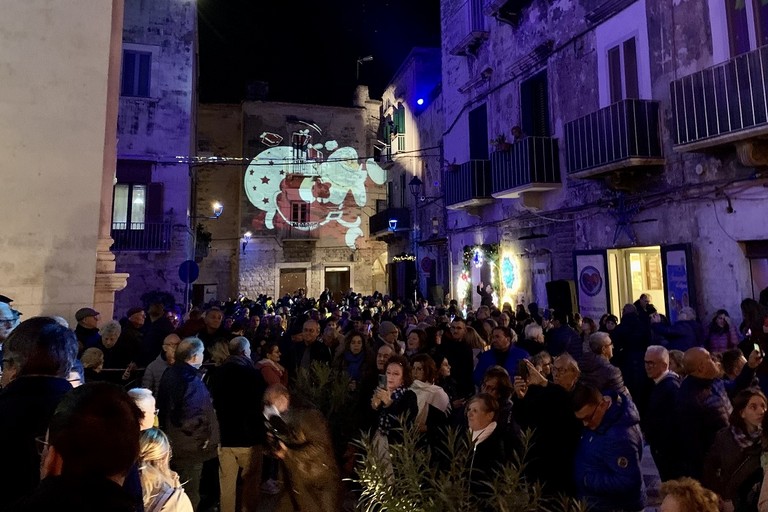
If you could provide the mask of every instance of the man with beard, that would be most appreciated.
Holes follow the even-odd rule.
[[[313,510],[323,512],[336,512],[341,509],[340,476],[335,460],[330,433],[325,419],[319,411],[309,408],[299,407],[291,402],[290,394],[284,386],[277,384],[268,388],[264,396],[266,407],[264,413],[267,420],[275,457],[282,460],[284,467],[285,488],[276,510],[280,511],[303,510]]]
[[[517,340],[517,335],[507,327],[498,326],[494,328],[491,334],[491,338],[492,350],[482,352],[478,358],[478,362],[473,374],[474,382],[478,387],[482,384],[485,373],[487,369],[493,366],[500,366],[506,370],[511,378],[516,374],[519,361],[523,360],[528,358],[528,353],[514,345]]]

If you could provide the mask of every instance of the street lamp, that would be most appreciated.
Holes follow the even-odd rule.
[[[246,247],[251,239],[252,238],[252,234],[250,231],[246,231],[243,235],[242,240],[242,253],[245,254]]]
[[[359,81],[359,73],[360,65],[366,62],[369,62],[373,60],[373,56],[371,55],[367,55],[369,56],[362,57],[357,59],[356,64],[356,81],[360,82]]]

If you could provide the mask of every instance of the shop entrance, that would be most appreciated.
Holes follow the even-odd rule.
[[[648,246],[622,249],[612,249],[607,251],[607,257],[610,292],[610,308],[612,313],[620,317],[623,306],[634,302],[644,293],[651,295],[651,302],[659,313],[666,315],[664,279],[660,246]]]

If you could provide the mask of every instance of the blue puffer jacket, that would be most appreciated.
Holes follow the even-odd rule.
[[[640,460],[642,456],[642,437],[639,425],[639,414],[633,402],[625,396],[613,392],[605,394],[613,400],[597,430],[584,429],[576,454],[574,475],[576,482],[578,497],[587,501],[590,512],[627,511],[641,511],[645,505],[645,496],[640,467]]]

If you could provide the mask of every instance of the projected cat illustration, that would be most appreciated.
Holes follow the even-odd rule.
[[[386,172],[371,158],[361,162],[356,150],[351,147],[339,147],[337,141],[331,139],[323,144],[313,144],[309,130],[300,130],[292,134],[290,147],[277,145],[284,140],[277,134],[266,132],[261,135],[261,142],[268,147],[252,160],[245,172],[244,183],[246,194],[251,204],[266,213],[263,222],[266,229],[273,230],[277,224],[288,226],[295,230],[307,232],[335,223],[341,228],[346,246],[355,249],[357,238],[363,236],[360,215],[351,208],[353,204],[363,208],[367,200],[366,183],[368,179],[379,186],[386,182]]]

